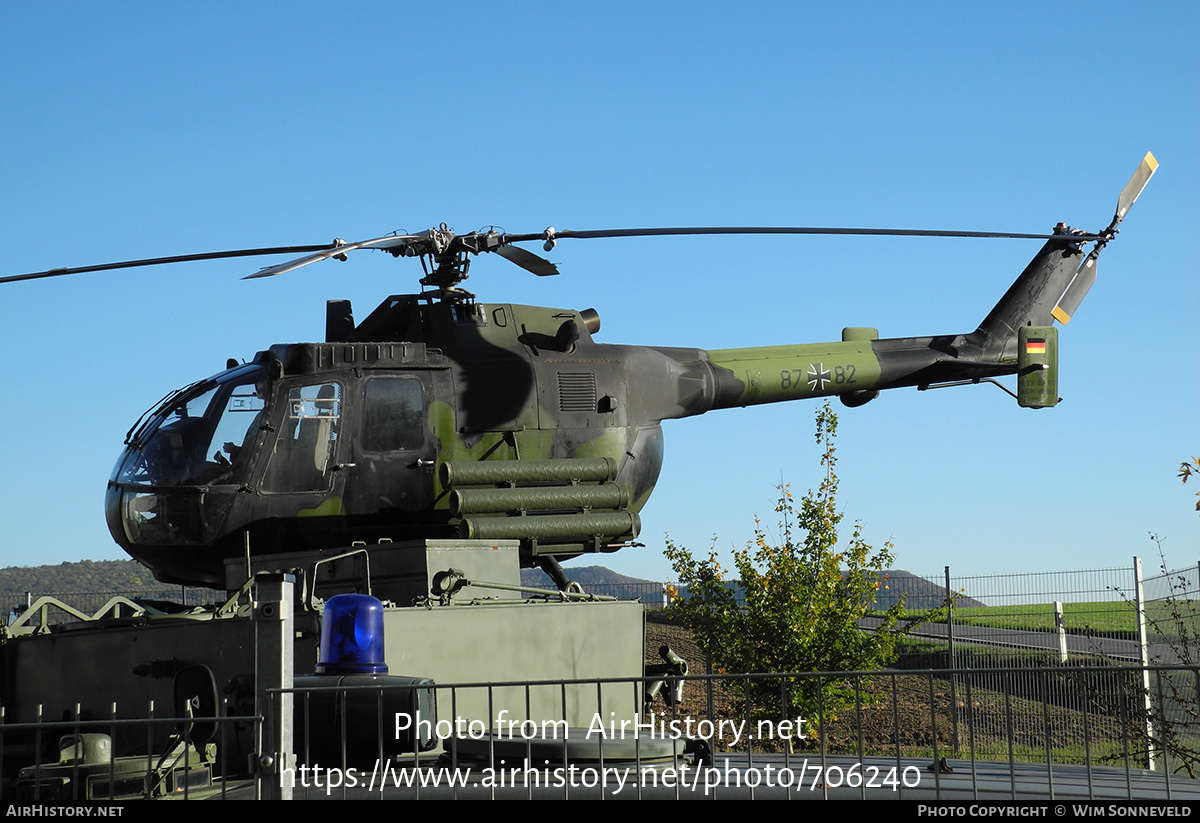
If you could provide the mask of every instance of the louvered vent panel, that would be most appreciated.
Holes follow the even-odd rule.
[[[595,411],[597,403],[596,393],[595,376],[593,372],[579,373],[560,373],[558,375],[559,397],[559,410],[565,412],[586,412]]]

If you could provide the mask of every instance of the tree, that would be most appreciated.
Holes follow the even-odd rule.
[[[706,559],[696,559],[689,550],[667,539],[666,553],[681,584],[672,599],[671,612],[688,628],[716,671],[723,673],[849,672],[881,669],[894,660],[896,640],[915,624],[938,619],[937,609],[900,628],[904,597],[897,598],[887,609],[876,609],[877,595],[888,586],[886,570],[894,560],[891,542],[876,550],[866,543],[857,521],[848,540],[839,546],[839,527],[845,514],[837,508],[838,478],[835,471],[837,417],[827,402],[816,412],[816,441],[823,446],[824,477],[816,491],[810,489],[797,504],[788,485],[780,484],[776,512],[780,517],[778,538],[772,541],[756,516],[753,541],[734,553],[734,577],[728,579],[713,548]],[[730,683],[744,703],[740,710],[761,717],[802,717],[815,724],[821,710],[826,714],[855,701],[852,678],[817,679],[811,677]],[[864,632],[862,621],[869,616],[878,627]]]
[[[1100,701],[1112,715],[1122,721],[1127,744],[1147,758],[1144,763],[1152,768],[1162,768],[1162,761],[1171,772],[1185,772],[1194,780],[1200,773],[1200,661],[1197,642],[1200,637],[1200,610],[1197,606],[1195,587],[1189,578],[1194,568],[1172,573],[1169,569],[1163,548],[1163,538],[1153,532],[1148,537],[1155,543],[1162,575],[1160,579],[1167,587],[1166,595],[1139,604],[1121,591],[1119,595],[1128,607],[1145,620],[1152,669],[1142,671],[1124,681],[1123,691],[1104,694]],[[1110,666],[1121,666],[1124,662],[1102,655]],[[1107,757],[1116,762],[1127,755],[1125,750]]]
[[[1185,772],[1194,780],[1200,773],[1200,607],[1195,586],[1190,579],[1190,571],[1173,573],[1169,570],[1163,547],[1164,538],[1152,532],[1148,536],[1155,545],[1163,578],[1168,588],[1165,596],[1141,605],[1151,646],[1160,647],[1150,662],[1162,666],[1181,666],[1178,670],[1160,667],[1146,673],[1137,681],[1129,681],[1125,698],[1119,705],[1109,705],[1113,714],[1124,721],[1128,740],[1143,749],[1150,763],[1165,758],[1167,768],[1175,772]],[[1199,457],[1182,461],[1177,475],[1185,485],[1193,477],[1200,477]],[[1121,592],[1121,597],[1130,608],[1137,609],[1138,603]],[[1121,665],[1118,661],[1108,659],[1109,665]],[[1195,508],[1200,511],[1200,500]]]
[[[1191,477],[1195,476],[1200,477],[1200,456],[1181,463],[1178,475],[1181,479],[1182,483],[1186,484]],[[1196,504],[1196,510],[1200,512],[1200,499]],[[1198,491],[1196,496],[1200,497],[1200,491]]]

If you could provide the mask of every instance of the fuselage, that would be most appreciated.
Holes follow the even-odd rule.
[[[107,522],[116,541],[163,581],[220,586],[228,558],[336,548],[366,542],[459,536],[520,540],[524,563],[618,549],[638,535],[639,513],[657,482],[663,459],[662,421],[740,406],[836,395],[851,407],[870,401],[882,389],[993,377],[1018,372],[1017,329],[1044,325],[1083,255],[1072,237],[1050,240],[974,333],[880,340],[874,328],[846,328],[841,341],[721,350],[615,345],[594,342],[600,318],[593,312],[413,296],[391,296],[357,326],[332,301],[326,342],[277,345],[170,396],[134,426],[110,482],[106,499]],[[1023,404],[1052,405],[1057,396]],[[483,473],[466,467],[488,463]]]

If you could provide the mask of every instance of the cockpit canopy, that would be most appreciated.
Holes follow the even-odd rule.
[[[266,407],[266,379],[264,367],[253,365],[232,370],[189,387],[168,397],[127,439],[127,449],[114,472],[113,479],[116,483],[153,486],[186,486],[238,484],[244,482],[249,463],[250,448],[263,422],[263,413]]]

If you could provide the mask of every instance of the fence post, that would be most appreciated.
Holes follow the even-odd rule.
[[[1055,629],[1058,637],[1059,663],[1066,663],[1068,659],[1064,612],[1062,601],[1057,600],[1053,603]]]
[[[952,612],[953,606],[953,594],[951,583],[950,566],[946,565],[944,569],[945,581],[945,600],[947,611],[947,618],[946,616],[948,649],[950,668],[954,669],[956,665],[954,653]],[[950,679],[950,691],[953,743],[955,754],[959,752],[959,714],[957,696],[957,673],[952,673]]]
[[[947,633],[948,651],[950,663],[950,667],[954,669],[955,663],[953,633],[953,593],[951,585],[950,565],[944,566],[945,584],[945,601],[947,609],[946,626],[947,624]]]
[[[1147,740],[1146,754],[1148,767],[1151,771],[1156,768],[1156,755],[1154,745],[1154,725],[1152,715],[1152,703],[1150,689],[1149,664],[1150,666],[1143,582],[1142,560],[1140,556],[1134,556],[1135,608],[1136,606],[1139,655],[1141,667],[1142,705],[1144,720],[1144,729]]]
[[[294,574],[262,574],[255,581],[254,596],[256,714],[261,718],[256,746],[258,793],[262,799],[291,800],[294,783],[292,689],[294,681]],[[285,773],[291,776],[291,780],[284,780]]]

